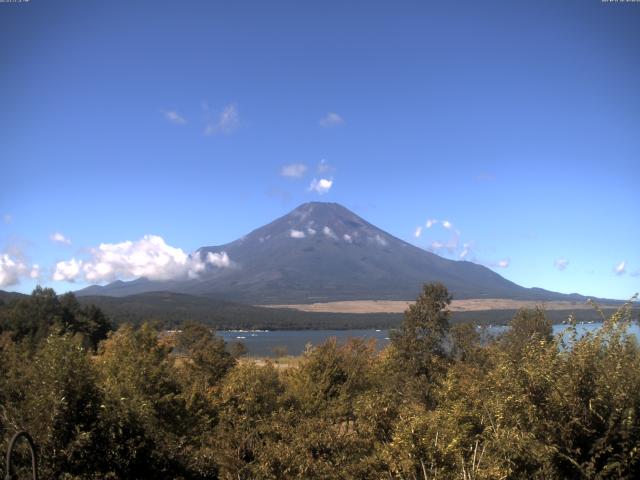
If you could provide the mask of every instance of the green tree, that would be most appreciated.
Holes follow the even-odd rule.
[[[526,346],[533,342],[550,342],[553,338],[552,324],[541,307],[537,307],[533,309],[523,309],[519,310],[511,321],[510,328],[502,337],[502,343],[503,349],[507,351],[512,355],[516,357],[521,355]]]
[[[405,388],[418,391],[423,401],[428,403],[432,401],[432,389],[437,379],[444,371],[444,361],[448,358],[447,343],[447,338],[449,327],[449,315],[448,306],[452,299],[444,285],[440,283],[432,283],[423,285],[423,290],[415,302],[405,312],[401,328],[391,332],[391,345],[396,366],[397,372],[401,377],[415,380],[405,384]]]
[[[65,313],[53,289],[37,286],[29,297],[19,299],[11,303],[5,310],[2,321],[4,331],[10,331],[14,340],[19,341],[28,338],[33,348],[40,341],[48,336],[50,327],[56,323],[62,326],[64,322]]]
[[[223,380],[218,398],[219,420],[213,432],[213,438],[216,446],[215,455],[220,471],[220,479],[237,480],[260,478],[256,473],[259,463],[258,459],[269,436],[275,434],[271,418],[281,409],[284,387],[277,372],[270,362],[265,367],[252,364],[241,364],[232,369]]]
[[[451,327],[450,331],[451,337],[451,355],[456,361],[466,362],[478,365],[482,365],[486,360],[485,350],[480,346],[480,335],[473,324],[469,323],[459,323]]]
[[[69,292],[59,297],[61,305],[65,313],[63,318],[65,319],[64,329],[67,331],[80,334],[84,339],[85,345],[95,350],[101,340],[106,339],[108,334],[113,330],[113,325],[100,308],[92,304],[84,306],[81,305],[73,293]]]
[[[189,474],[189,459],[184,456],[189,450],[190,429],[194,423],[186,404],[174,365],[174,358],[170,356],[171,347],[159,339],[159,333],[151,324],[145,323],[138,329],[128,326],[122,326],[102,344],[96,362],[99,372],[100,385],[105,397],[101,428],[104,451],[102,457],[107,465],[113,466],[119,478],[174,478]]]
[[[176,349],[187,355],[188,359],[185,366],[192,381],[204,382],[205,389],[219,382],[236,363],[234,356],[226,350],[226,346],[223,339],[214,335],[210,328],[195,323],[187,322],[181,332],[177,334],[175,341]]]
[[[4,345],[2,364],[6,369],[0,380],[0,412],[3,418],[5,442],[10,435],[19,430],[27,430],[37,443],[40,460],[40,477],[45,478],[58,478],[63,474],[90,476],[97,469],[92,457],[97,456],[95,436],[99,419],[102,396],[97,386],[95,373],[87,352],[77,338],[69,334],[61,335],[53,331],[41,344],[32,357],[31,349],[21,345]]]
[[[52,331],[75,334],[82,336],[85,347],[95,349],[100,341],[104,339],[113,328],[110,322],[101,310],[93,305],[81,306],[72,292],[58,297],[53,289],[37,286],[30,296],[16,300],[3,308],[0,314],[0,331],[7,331],[11,332],[13,339],[19,341],[26,339],[33,348]]]

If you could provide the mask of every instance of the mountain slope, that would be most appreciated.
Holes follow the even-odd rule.
[[[224,245],[203,247],[194,254],[205,258],[210,253],[226,252],[233,264],[227,268],[208,267],[198,278],[160,282],[141,279],[130,282],[115,282],[104,287],[94,286],[77,292],[78,295],[98,295],[123,296],[153,291],[168,291],[257,304],[287,304],[360,299],[413,300],[424,282],[442,281],[457,298],[504,298],[530,300],[582,300],[580,295],[565,295],[540,289],[527,289],[507,280],[486,267],[466,261],[453,261],[418,248],[379,229],[339,204],[314,202],[304,204],[289,213],[235,241]]]

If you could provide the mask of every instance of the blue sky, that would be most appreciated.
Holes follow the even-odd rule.
[[[326,2],[245,2],[35,1],[0,4],[0,167],[0,289],[28,292],[39,282],[65,292],[86,286],[87,275],[80,266],[105,261],[106,251],[130,257],[157,247],[176,264],[199,246],[227,243],[310,200],[339,202],[395,236],[448,257],[474,260],[523,285],[611,298],[627,298],[640,290],[640,89],[640,4],[590,1]],[[96,280],[131,277],[135,272],[121,266]],[[426,229],[428,219],[439,220]]]

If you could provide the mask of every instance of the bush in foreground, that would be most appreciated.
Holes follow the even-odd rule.
[[[447,307],[451,298],[443,285],[427,285],[386,350],[378,352],[373,344],[356,339],[341,345],[332,340],[309,350],[289,368],[237,360],[207,328],[189,324],[175,339],[161,335],[150,323],[137,328],[124,325],[102,342],[96,353],[79,332],[57,327],[58,321],[47,322],[47,334],[18,337],[7,331],[0,336],[0,432],[5,444],[16,429],[30,430],[38,444],[43,478],[112,479],[172,478],[195,479],[320,479],[411,478],[422,479],[637,478],[640,474],[640,351],[635,337],[627,332],[632,321],[630,304],[623,307],[597,331],[579,338],[574,325],[563,335],[553,337],[543,311],[527,310],[517,313],[509,334],[482,346],[473,327],[462,325],[449,329]],[[55,304],[48,299],[41,310],[57,315]]]

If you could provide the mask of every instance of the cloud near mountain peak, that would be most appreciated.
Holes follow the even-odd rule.
[[[224,268],[231,267],[232,263],[226,252],[207,252],[206,255],[198,252],[189,255],[179,248],[168,245],[161,236],[153,235],[145,235],[142,239],[135,241],[128,241],[117,243],[102,243],[96,248],[90,249],[90,258],[85,260],[73,258],[66,261],[57,262],[52,276],[53,280],[73,282],[78,281],[99,282],[107,282],[119,279],[130,279],[144,277],[153,280],[170,280],[182,278],[196,278],[210,266],[218,268]]]

